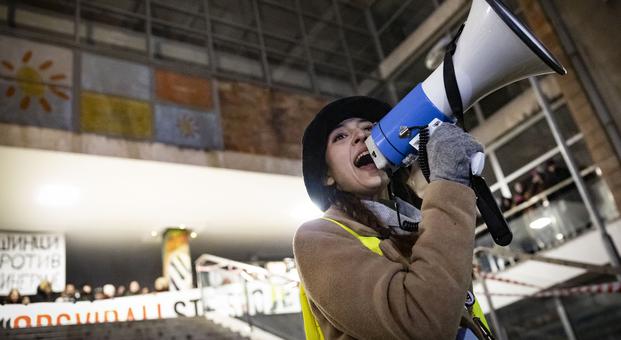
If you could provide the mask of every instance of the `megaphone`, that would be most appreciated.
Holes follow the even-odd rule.
[[[394,169],[411,165],[418,153],[419,127],[429,126],[431,130],[443,122],[455,122],[456,114],[447,91],[447,79],[451,79],[458,89],[458,98],[461,102],[461,108],[464,112],[475,103],[490,93],[509,84],[531,76],[541,75],[551,73],[566,74],[566,70],[559,62],[521,21],[499,0],[473,0],[470,11],[452,54],[452,74],[445,74],[447,60],[437,67],[428,78],[416,86],[372,129],[371,135],[365,142],[378,169]],[[472,160],[473,171],[475,175],[481,175],[484,158],[479,155]],[[509,244],[505,241],[497,242]]]

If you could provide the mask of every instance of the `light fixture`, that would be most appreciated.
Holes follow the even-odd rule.
[[[536,230],[544,228],[551,224],[553,221],[553,219],[549,217],[542,217],[532,221],[529,225],[529,227]]]
[[[191,239],[192,238],[195,238],[199,235],[195,232],[193,230],[190,234]]]
[[[158,233],[156,232],[158,231],[153,230],[155,231],[151,231],[151,235],[152,237],[156,237]]]
[[[184,224],[180,224],[179,227],[181,230],[185,230],[186,229],[186,225]]]
[[[79,189],[73,186],[54,184],[43,186],[38,192],[36,196],[36,201],[40,204],[45,206],[56,207],[67,207],[75,205],[78,201],[80,194]]]
[[[564,236],[562,233],[557,233],[556,235],[556,239],[560,241],[561,240],[565,237]]]

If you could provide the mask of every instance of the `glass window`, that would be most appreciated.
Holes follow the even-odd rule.
[[[582,139],[569,147],[571,153],[578,168],[582,170],[594,164],[589,151],[588,150],[585,142]]]
[[[353,5],[343,2],[339,2],[339,9],[342,20],[343,23],[349,26],[358,27],[367,30],[367,25],[365,16],[364,12],[361,8],[352,6]]]
[[[383,50],[385,55],[388,55],[398,46],[427,19],[436,8],[435,4],[431,1],[417,2],[411,2],[405,9],[401,11],[396,19],[390,22],[388,26],[384,27],[388,22],[396,11],[401,7],[402,2],[395,3],[391,1],[376,1],[378,5],[372,7],[376,20],[376,24]],[[381,18],[379,23],[377,18]]]
[[[492,165],[488,157],[486,160],[484,169],[482,175],[488,185],[490,186],[497,182],[496,176],[495,176]]]
[[[111,9],[92,2],[81,2],[81,21],[86,24],[86,29],[81,32],[82,38],[81,42],[92,45],[104,46],[109,48],[120,49],[137,52],[143,55],[147,48],[146,33],[146,21],[142,18],[135,16],[130,13]]]
[[[416,59],[406,67],[396,76],[394,81],[397,92],[398,97],[402,98],[406,95],[419,83],[423,81],[431,74],[432,70],[428,69],[425,64],[425,60],[427,52],[424,52],[420,57]]]
[[[464,113],[464,126],[467,131],[469,131],[479,125],[479,122],[476,116],[475,112],[474,107],[472,107]]]
[[[542,118],[537,122],[503,145],[496,150],[496,154],[504,174],[508,175],[512,173],[528,163],[556,146],[555,141],[547,124],[546,120]]]
[[[528,80],[524,80],[517,82],[501,88],[490,94],[479,101],[484,117],[488,118],[491,116],[514,98],[518,96],[530,87]]]
[[[326,20],[337,21],[332,17],[333,9],[332,2],[329,0],[315,0],[311,1],[300,1],[301,6],[303,12],[322,17],[322,19]]]
[[[262,29],[264,33],[297,40],[301,41],[300,24],[299,19],[297,14],[289,10],[266,3],[261,2],[259,5],[259,9],[261,16]]]
[[[572,117],[571,113],[568,108],[567,105],[563,104],[553,112],[553,115],[564,139],[567,139],[571,137],[580,132]]]
[[[212,20],[224,21],[246,26],[256,26],[255,15],[251,1],[241,1],[219,0],[208,0],[210,13]]]

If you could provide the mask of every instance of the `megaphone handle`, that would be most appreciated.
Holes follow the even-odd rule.
[[[511,241],[513,236],[504,217],[497,204],[485,180],[481,176],[475,175],[471,175],[471,186],[474,191],[477,198],[477,207],[487,226],[487,228],[495,243],[502,246],[508,245]]]

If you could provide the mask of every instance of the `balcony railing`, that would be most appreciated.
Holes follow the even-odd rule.
[[[545,250],[551,249],[577,237],[592,227],[590,217],[571,176],[535,195],[526,201],[503,213],[513,234],[513,240],[507,248],[511,250],[533,254]],[[598,211],[604,222],[609,222],[619,218],[619,213],[616,208],[612,195],[603,180],[599,175],[595,165],[581,171],[583,178]],[[504,269],[515,262],[487,254],[478,257],[479,263],[484,271],[496,272]],[[490,247],[495,246],[483,223],[477,227],[476,246]]]

